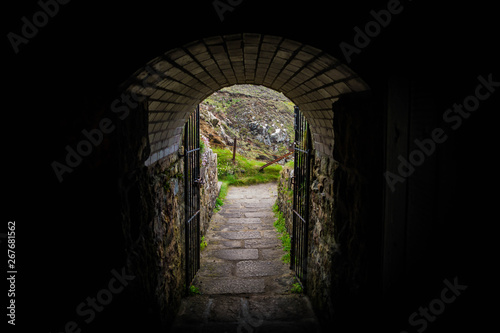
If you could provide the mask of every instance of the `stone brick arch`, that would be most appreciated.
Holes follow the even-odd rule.
[[[224,87],[239,84],[252,84],[261,85],[281,92],[298,106],[303,112],[310,124],[315,149],[320,153],[333,155],[333,118],[332,103],[344,94],[369,90],[368,85],[352,70],[330,55],[314,47],[281,37],[266,35],[245,33],[205,38],[169,51],[151,61],[142,69],[135,73],[126,85],[129,92],[146,98],[148,102],[149,126],[148,130],[151,153],[146,162],[147,166],[178,150],[183,125],[195,106],[214,92]]]

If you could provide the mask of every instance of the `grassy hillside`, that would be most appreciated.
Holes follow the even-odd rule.
[[[201,118],[201,131],[209,140],[212,147],[224,148],[232,145],[235,137],[237,140],[237,152],[241,155],[250,159],[257,159],[263,161],[269,161],[286,153],[293,139],[293,116],[294,104],[281,93],[261,86],[249,85],[236,85],[222,89],[211,95],[200,104]]]
[[[265,162],[244,158],[241,154],[236,154],[235,163],[232,162],[233,153],[228,149],[223,149],[213,148],[214,152],[218,154],[218,174],[219,180],[225,182],[229,185],[246,185],[269,182],[278,180],[282,166],[277,164],[266,167],[262,172],[258,172],[259,168],[265,164]]]

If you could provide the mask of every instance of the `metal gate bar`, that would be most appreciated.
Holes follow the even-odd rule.
[[[306,283],[307,269],[308,236],[309,202],[309,184],[311,143],[308,123],[299,108],[295,106],[295,130],[294,153],[293,199],[293,226],[291,242],[291,268],[304,289]]]
[[[199,185],[200,181],[200,171],[199,118],[199,105],[189,118],[184,129],[184,146],[185,150],[184,159],[185,187],[185,236],[186,258],[186,288],[189,288],[200,266],[200,189]]]

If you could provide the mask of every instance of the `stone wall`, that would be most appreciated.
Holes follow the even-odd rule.
[[[202,166],[200,171],[200,175],[204,182],[204,184],[201,189],[201,212],[200,224],[201,236],[205,235],[215,207],[216,199],[219,194],[217,166],[217,155],[211,149],[207,147],[202,155]]]
[[[369,114],[370,107],[363,98],[337,102],[334,108],[335,147],[333,156],[316,151],[311,160],[310,203],[308,250],[308,272],[306,284],[306,292],[317,315],[325,327],[331,327],[334,322],[337,328],[344,325],[352,328],[360,323],[355,319],[362,314],[368,317],[376,307],[373,303],[377,296],[380,274],[380,234],[379,229],[381,222],[380,211],[382,196],[380,182],[381,168],[380,155],[374,147],[380,144],[379,139],[376,114]],[[291,216],[293,200],[286,194],[291,185],[290,177],[294,171],[284,167],[279,182],[278,205],[287,218],[287,227],[292,230]]]
[[[121,199],[122,228],[125,241],[127,272],[135,276],[134,284],[129,287],[136,300],[134,306],[139,316],[149,323],[162,323],[160,329],[168,328],[177,312],[181,299],[185,293],[185,236],[184,232],[185,214],[184,160],[182,152],[178,151],[148,166],[144,164],[148,155],[147,132],[147,114],[144,107],[120,129],[122,139],[123,151],[120,155],[121,175],[119,183]],[[208,147],[204,153],[206,164],[200,168],[200,175],[205,183],[201,190],[200,232],[203,237],[208,226],[218,194],[217,177],[217,156]]]
[[[380,308],[378,301],[380,299],[381,235],[383,196],[382,176],[383,170],[382,131],[382,106],[373,101],[370,95],[345,95],[333,105],[334,116],[333,123],[335,138],[333,157],[329,157],[327,167],[320,167],[318,174],[327,176],[327,187],[324,191],[331,195],[332,199],[324,201],[322,205],[332,215],[326,221],[324,234],[321,238],[332,242],[331,262],[328,267],[321,270],[331,269],[331,285],[327,287],[332,305],[327,308],[332,313],[325,313],[329,319],[333,318],[337,327],[356,329],[357,325],[364,326],[357,318],[363,317],[368,322],[378,320],[377,312]]]
[[[127,244],[127,262],[128,270],[136,277],[132,292],[139,298],[138,306],[150,320],[160,323],[166,327],[172,320],[180,303],[184,290],[185,277],[184,248],[184,166],[183,159],[176,153],[150,167],[143,167],[130,174],[130,187],[125,196],[122,208],[123,224],[123,230]]]
[[[307,292],[315,309],[321,316],[332,317],[334,309],[333,302],[331,296],[332,288],[332,284],[336,274],[333,268],[334,259],[338,254],[338,245],[335,235],[335,222],[333,219],[333,206],[334,202],[333,181],[333,176],[337,165],[333,159],[329,156],[316,154],[313,158],[311,172],[309,232],[308,269]]]
[[[279,180],[278,181],[278,196],[276,202],[280,210],[283,214],[285,218],[285,223],[288,233],[291,234],[292,230],[292,219],[293,193],[293,189],[291,181],[294,171],[293,167],[284,166],[281,171]]]
[[[309,230],[308,269],[306,292],[310,299],[312,304],[316,311],[325,316],[331,316],[333,312],[333,307],[330,295],[333,275],[332,271],[333,257],[337,250],[337,244],[334,237],[333,208],[333,175],[336,165],[332,158],[326,155],[316,154],[311,160],[310,203]],[[285,217],[288,232],[291,233],[293,221],[292,219],[293,197],[291,178],[294,172],[293,167],[283,167],[278,183],[278,192],[277,205]]]

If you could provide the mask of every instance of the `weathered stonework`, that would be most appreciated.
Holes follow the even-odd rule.
[[[217,155],[211,149],[207,147],[204,153],[206,164],[200,168],[200,175],[204,182],[200,192],[201,198],[201,212],[200,224],[201,236],[205,235],[215,207],[215,203],[219,193],[217,166]]]
[[[130,160],[123,172],[120,182],[122,198],[122,208],[123,232],[126,244],[127,271],[135,276],[132,292],[140,298],[138,306],[150,320],[162,323],[162,327],[168,327],[175,316],[185,291],[185,236],[184,232],[185,214],[184,181],[184,159],[180,151],[148,166],[144,165],[147,148],[147,139],[133,140],[134,135],[142,132],[141,127],[147,120],[140,121],[131,119],[136,132],[123,135],[135,145],[129,145],[121,158],[125,160]],[[200,175],[204,182],[200,192],[201,209],[200,216],[200,227],[201,237],[205,234],[218,195],[217,176],[217,156],[208,148],[205,153],[207,164],[200,168]],[[139,151],[139,158],[134,161],[133,151]]]
[[[367,198],[367,193],[363,191],[362,180],[354,168],[340,164],[332,156],[316,153],[311,160],[310,200],[308,264],[306,287],[306,292],[317,315],[324,324],[329,322],[334,318],[338,319],[345,314],[339,304],[352,304],[351,298],[355,299],[373,283],[367,280],[369,265],[365,264],[369,255],[366,244],[370,245],[369,238],[369,220],[362,213],[362,207]],[[291,178],[294,169],[284,167],[279,180],[277,204],[285,217],[288,231],[292,231],[292,217],[293,195],[291,191]]]
[[[183,161],[177,153],[150,167],[143,167],[135,172],[131,181],[132,186],[125,200],[123,216],[124,222],[124,233],[129,243],[127,255],[128,270],[136,276],[135,293],[144,298],[140,301],[146,307],[145,311],[161,322],[166,323],[170,322],[174,316],[184,291],[184,231],[183,227],[184,219],[184,166]]]
[[[332,283],[334,279],[334,272],[333,268],[334,260],[338,253],[338,245],[335,236],[335,225],[333,217],[334,191],[333,193],[333,177],[336,167],[336,163],[330,156],[324,155],[316,155],[313,160],[311,176],[310,199],[309,234],[308,277],[307,282],[307,292],[316,311],[330,317],[333,315],[333,302],[330,294],[332,289]]]
[[[294,171],[293,167],[284,166],[281,171],[279,180],[278,181],[278,197],[276,203],[283,214],[285,218],[285,224],[288,231],[290,235],[292,231],[292,217],[293,195],[293,189],[291,181]]]
[[[317,154],[311,161],[310,202],[309,231],[308,270],[307,286],[306,291],[315,309],[328,314],[332,312],[332,302],[329,294],[331,290],[333,257],[337,250],[337,244],[334,237],[333,208],[333,175],[336,165],[332,158],[326,155]],[[278,184],[278,195],[277,204],[285,217],[287,229],[291,234],[293,221],[292,219],[293,197],[291,178],[294,172],[293,168],[283,167]]]

